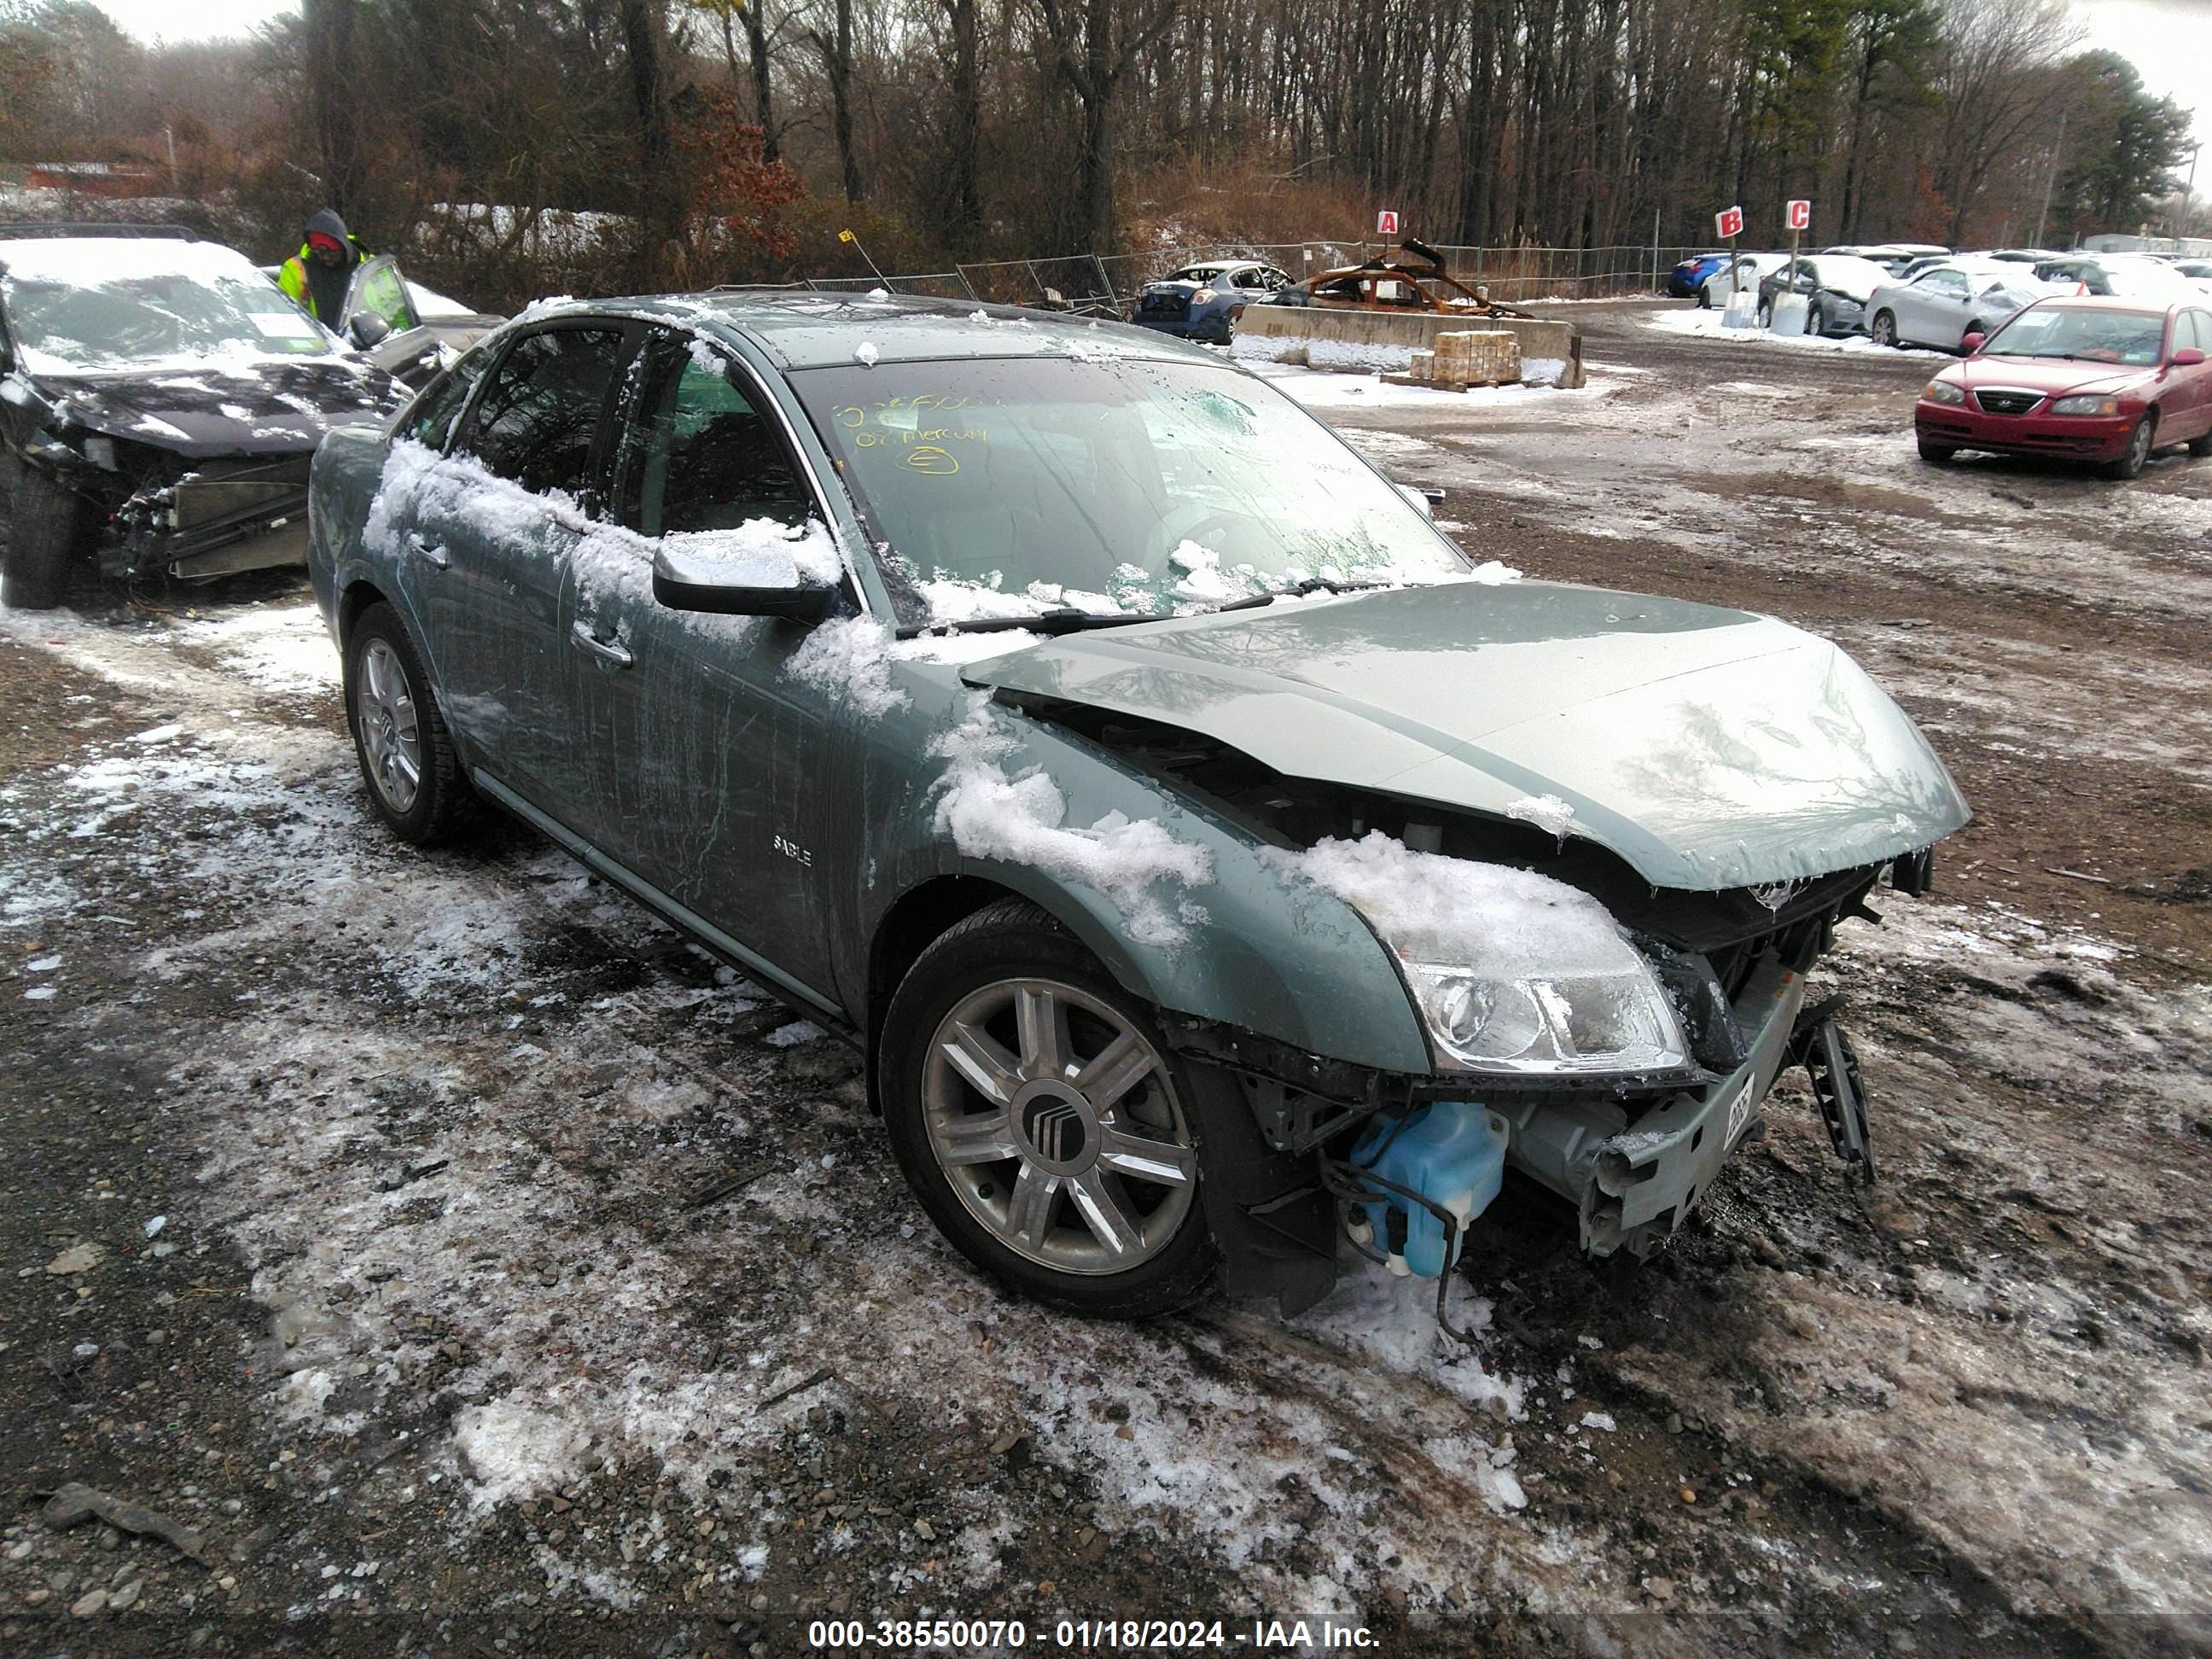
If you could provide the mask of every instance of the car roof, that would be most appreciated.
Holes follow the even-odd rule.
[[[125,277],[167,274],[198,277],[261,274],[245,254],[222,243],[185,238],[61,236],[0,239],[0,265],[18,276],[89,284]]]
[[[537,307],[524,313],[526,319],[593,313],[638,315],[684,326],[720,325],[743,333],[787,371],[853,365],[862,345],[872,347],[876,362],[1095,355],[1220,364],[1219,356],[1157,331],[1006,306],[905,295],[853,295],[798,290],[739,289]]]

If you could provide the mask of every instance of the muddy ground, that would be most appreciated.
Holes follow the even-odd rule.
[[[1923,468],[1906,430],[1912,392],[1939,359],[1684,338],[1639,307],[1577,307],[1595,374],[1589,391],[1457,399],[1310,376],[1297,389],[1405,479],[1435,485],[1468,547],[1528,573],[1750,605],[1836,636],[1923,722],[1978,811],[1939,857],[1937,894],[1850,927],[1826,976],[1853,996],[1884,1177],[1870,1198],[1851,1193],[1800,1089],[1664,1256],[1642,1267],[1583,1260],[1554,1211],[1513,1191],[1484,1220],[1454,1308],[1482,1332],[1476,1353],[1438,1339],[1420,1296],[1360,1272],[1312,1316],[1219,1303],[1137,1329],[1048,1317],[984,1285],[936,1240],[881,1146],[849,1054],[512,825],[425,856],[369,827],[334,692],[335,661],[294,580],[264,575],[133,603],[88,588],[61,613],[0,616],[0,1651],[805,1651],[810,1618],[1018,1618],[1045,1652],[1061,1618],[1201,1616],[1250,1651],[1253,1619],[1332,1614],[1369,1631],[1375,1651],[2070,1653],[2196,1650],[2212,1638],[2212,1396],[2206,1363],[2212,1084],[2212,463],[2164,458],[2133,485],[2011,463]],[[42,1520],[45,1496],[73,1480],[170,1517],[185,1542]]]

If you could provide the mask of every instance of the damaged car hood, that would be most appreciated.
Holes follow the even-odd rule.
[[[292,452],[313,448],[331,426],[380,418],[394,408],[404,393],[387,374],[361,361],[325,358],[237,368],[213,367],[159,371],[38,375],[38,386],[55,412],[86,429],[188,456]]]
[[[1567,831],[1608,848],[1656,887],[1701,890],[1767,885],[1875,863],[1928,845],[1966,823],[1969,811],[1948,772],[1905,714],[1837,646],[1766,617],[1664,599],[1553,584],[1462,582],[1187,618],[1071,636],[971,666],[967,681],[1180,726],[1240,750],[1278,772],[1504,817],[1558,819],[1547,795],[1573,809]]]

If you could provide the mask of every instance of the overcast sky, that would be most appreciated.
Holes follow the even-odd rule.
[[[2135,62],[2148,88],[2194,110],[2196,136],[2207,148],[2207,157],[2200,162],[2198,187],[2204,191],[2212,162],[2212,0],[2066,0],[2069,9],[2087,28],[2089,44],[2115,50]],[[143,40],[201,39],[246,33],[256,25],[298,9],[296,0],[204,0],[182,7],[174,0],[97,0],[120,27]]]

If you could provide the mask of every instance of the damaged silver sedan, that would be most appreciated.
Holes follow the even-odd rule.
[[[1649,1251],[1681,1225],[1759,1123],[1778,1074],[1807,1066],[1838,1153],[1872,1176],[1863,1089],[1831,1006],[1807,1006],[1806,975],[1875,888],[1923,891],[1934,845],[1968,817],[1953,781],[1908,718],[1834,645],[1751,613],[1538,581],[1469,557],[1353,449],[1266,382],[1158,334],[917,301],[734,294],[541,309],[468,354],[393,424],[334,432],[314,465],[310,574],[344,659],[346,703],[374,810],[408,840],[448,835],[478,799],[524,818],[714,952],[863,1049],[890,1146],[935,1224],[975,1263],[1027,1293],[1090,1314],[1158,1313],[1215,1284],[1308,1306],[1334,1284],[1342,1244],[1444,1285],[1471,1221],[1515,1171],[1564,1200],[1591,1252]]]

